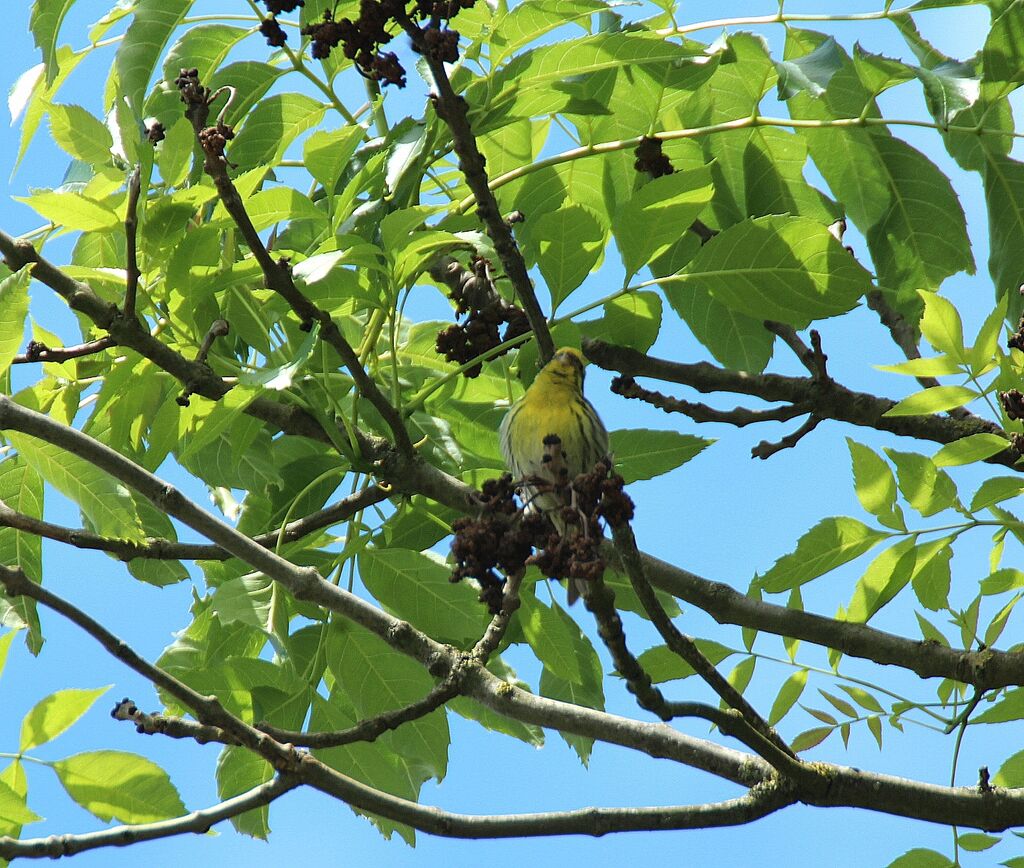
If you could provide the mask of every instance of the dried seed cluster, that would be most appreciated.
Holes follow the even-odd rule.
[[[558,533],[546,515],[516,505],[515,484],[510,474],[484,483],[480,499],[481,509],[479,516],[459,518],[453,525],[454,534],[452,552],[456,565],[450,580],[456,582],[468,577],[476,580],[481,588],[480,598],[493,615],[500,610],[504,589],[503,573],[508,575],[535,564],[549,578],[592,581],[603,576],[605,563],[600,554],[600,544],[603,537],[602,520],[616,527],[632,519],[635,507],[625,491],[622,476],[610,474],[610,463],[602,460],[590,471],[578,476],[559,493],[565,505],[562,515],[568,529],[565,534]],[[530,480],[532,486],[539,480]]]
[[[674,169],[669,158],[663,152],[661,139],[649,137],[644,137],[634,151],[635,159],[634,167],[637,172],[647,172],[653,179],[674,173]]]
[[[457,62],[459,33],[443,24],[463,9],[471,8],[476,0],[415,0],[410,11],[405,0],[362,0],[356,19],[345,17],[336,20],[330,10],[325,10],[322,20],[305,25],[301,32],[312,39],[311,52],[314,59],[326,59],[339,44],[344,56],[352,61],[361,74],[372,80],[403,87],[406,83],[406,71],[395,53],[380,50],[393,39],[398,30],[404,30],[412,36],[415,50],[432,58],[449,63]],[[287,36],[274,16],[303,5],[303,0],[263,0],[271,16],[262,22],[260,31],[271,46],[278,47],[285,45]],[[414,22],[414,18],[428,21],[421,29]]]
[[[489,274],[490,261],[477,256],[472,263],[472,270],[467,270],[452,260],[431,271],[434,276],[449,286],[449,296],[455,304],[457,315],[466,318],[441,331],[436,338],[435,349],[451,363],[462,364],[489,352],[502,343],[529,331],[529,323],[523,310],[502,298],[495,288]],[[480,374],[483,366],[479,363],[463,372],[465,377],[472,378]],[[499,331],[504,324],[504,332]]]

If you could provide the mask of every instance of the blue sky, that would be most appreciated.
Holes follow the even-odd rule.
[[[616,865],[635,857],[697,865],[885,864],[913,845],[948,850],[949,830],[856,811],[796,808],[739,829],[583,838],[470,842],[420,836],[415,851],[398,840],[385,843],[371,826],[341,805],[311,791],[288,795],[272,809],[270,843],[246,840],[222,825],[217,842],[189,836],[142,845],[138,850],[100,851],[75,857],[77,865],[126,864],[141,857],[157,865],[216,860],[221,866],[273,864],[338,865],[550,865],[577,859],[593,866]],[[827,422],[799,445],[764,462],[749,459],[750,446],[790,430],[779,425],[757,430],[702,426],[623,403],[607,392],[607,377],[594,370],[587,389],[610,427],[678,427],[720,441],[676,475],[631,487],[639,508],[636,530],[642,548],[703,575],[745,589],[754,571],[764,571],[822,515],[862,514],[852,490],[844,436],[875,445],[913,446]],[[452,715],[453,746],[448,777],[441,785],[425,785],[421,801],[454,811],[507,813],[601,805],[698,803],[737,795],[739,790],[700,773],[598,745],[588,771],[553,732],[542,751],[491,735]],[[57,688],[113,686],[81,724],[37,753],[44,759],[105,747],[141,752],[167,768],[190,809],[216,802],[212,773],[218,749],[136,735],[132,727],[110,721],[106,711],[120,696],[131,696],[144,707],[157,708],[152,690],[56,617],[44,617],[48,643],[37,660],[17,646],[0,681],[0,752],[16,748],[21,715],[39,699]],[[46,582],[108,625],[152,660],[183,626],[191,590],[188,584],[160,590],[133,582],[119,564],[103,556],[64,551],[54,544],[45,547]],[[810,753],[811,757],[948,784],[950,741],[909,727],[905,737],[886,729],[887,748],[881,755],[864,729],[854,734],[847,752],[836,738]],[[987,236],[979,181],[955,168],[933,131],[901,129],[896,133],[926,153],[951,177],[966,211],[980,273],[952,278],[942,292],[959,303],[970,335],[991,308],[993,296],[985,267]],[[834,372],[847,385],[897,397],[910,385],[869,365],[898,361],[898,354],[867,309],[821,327]],[[49,142],[43,129],[0,200],[0,227],[14,235],[38,227],[39,217],[8,197],[59,184],[68,159]],[[46,768],[31,768],[30,805],[47,820],[26,830],[32,836],[95,829],[97,821],[71,803]],[[979,47],[985,20],[984,10],[938,10],[918,16],[923,33],[952,55],[966,57]],[[27,31],[28,4],[12,4],[7,21],[12,34],[0,66],[5,86],[38,60]],[[891,24],[825,26],[848,47],[857,39],[873,52],[909,56]],[[84,63],[60,98],[99,112],[99,91],[109,58]],[[807,587],[806,608],[831,615],[858,575],[856,567]],[[1016,748],[984,746],[982,730],[967,734],[958,783],[972,783],[979,765],[993,766]],[[683,3],[681,14],[689,21],[775,11],[771,2]],[[33,287],[33,313],[40,322],[74,342],[73,321],[44,287]],[[912,678],[847,661],[842,669],[922,698],[933,696],[932,687]],[[668,327],[652,352],[688,361],[704,356],[682,326]],[[98,19],[108,4],[79,0],[63,28],[64,39],[77,47],[84,43],[82,24]],[[920,90],[912,82],[883,97],[889,116],[922,117]],[[757,665],[765,683],[750,698],[765,711],[791,668],[764,660]],[[425,90],[411,75],[409,88],[388,111],[417,111]],[[909,605],[895,605],[877,625],[904,631],[913,621]],[[973,581],[985,551],[958,552],[954,568]],[[698,612],[686,611],[680,625],[692,635],[711,635],[712,623]],[[19,128],[0,128],[0,151],[8,168],[17,150]],[[608,709],[642,718],[623,689],[611,686]],[[656,643],[646,626],[630,620],[629,636],[638,651]],[[51,497],[53,521],[77,526],[77,511]],[[707,693],[689,681],[667,686],[671,698],[701,698]],[[510,659],[526,680],[536,682],[536,664],[522,654]],[[756,650],[784,659],[781,641],[762,636]],[[814,724],[799,713],[781,726],[789,737]],[[824,652],[804,648],[806,663],[827,668]],[[801,11],[852,11],[844,4],[820,2]],[[797,373],[795,364],[778,351],[774,369]],[[777,48],[785,34],[777,27],[762,31]],[[1017,854],[1007,842],[989,854],[1004,859]],[[46,252],[59,262],[68,245],[55,243]],[[705,737],[706,726],[683,722],[681,729]],[[739,647],[739,630],[717,636]],[[244,2],[219,5],[244,14]],[[213,11],[218,4],[203,3],[196,11]],[[696,35],[709,41],[717,34],[711,30]]]

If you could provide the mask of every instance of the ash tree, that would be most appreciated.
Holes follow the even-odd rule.
[[[22,191],[42,225],[20,236],[1,230],[0,564],[0,666],[15,642],[42,656],[62,653],[46,627],[64,620],[154,689],[96,715],[101,689],[71,683],[51,694],[4,700],[25,717],[0,774],[0,858],[50,857],[204,831],[227,819],[243,834],[266,837],[272,804],[311,787],[410,843],[420,834],[476,838],[677,830],[748,824],[803,804],[953,827],[947,848],[892,853],[901,865],[944,865],[997,844],[1010,865],[1024,862],[1011,829],[1024,823],[1024,752],[1018,751],[1024,669],[1013,620],[1022,591],[1022,429],[1024,181],[1009,98],[1024,80],[1024,2],[929,0],[857,15],[787,13],[691,22],[685,5],[623,6],[598,0],[402,0],[221,2],[212,14],[187,0],[119,3],[85,32],[62,26],[75,0],[34,0],[29,26],[42,61],[15,81],[9,99],[22,139],[9,171],[47,134],[69,157],[48,188]],[[730,788],[728,799],[647,806],[467,814],[419,801],[426,782],[446,775],[452,717],[549,751],[628,751],[637,763],[683,764]],[[651,530],[678,520],[645,502],[643,481],[670,474],[677,490],[722,444],[694,433],[700,424],[776,463],[824,438],[858,505],[851,516],[815,509],[811,523],[769,553],[742,550],[742,527],[717,540],[706,529],[668,552],[644,544]],[[573,545],[524,509],[498,450],[497,426],[558,346],[582,347],[611,439],[612,461],[567,486],[583,525]],[[156,657],[135,650],[144,637],[113,633],[101,592],[73,603],[53,585],[88,549],[108,553],[107,570],[120,586],[192,584],[175,639]],[[216,804],[185,807],[169,775],[145,753],[159,739],[219,745]],[[93,830],[33,838],[31,825],[49,810],[34,793],[34,774],[56,774],[69,798],[101,820]],[[989,18],[981,44],[948,57],[918,29],[938,7],[973,7]],[[892,773],[901,750],[923,727],[942,736],[943,751],[917,780]],[[745,573],[708,579],[688,570],[697,548],[739,546]],[[92,748],[28,770],[34,755],[89,713]],[[989,289],[961,312],[943,286],[987,257]],[[726,469],[738,507],[780,514],[796,507],[781,489],[771,504],[742,504],[750,462]],[[959,196],[985,200],[987,245],[972,246]],[[99,56],[110,73],[71,102],[77,66]],[[879,746],[868,768],[845,763],[844,744],[867,736]],[[956,768],[960,747],[985,733],[985,768]],[[871,49],[881,29],[902,39],[899,58]],[[872,334],[833,350],[828,339],[847,325]],[[560,580],[583,582],[583,602],[568,607]],[[67,501],[81,513],[80,527],[52,520]],[[886,110],[896,89],[914,109],[907,117]],[[108,745],[135,726],[137,752]],[[811,29],[845,23],[839,38]]]

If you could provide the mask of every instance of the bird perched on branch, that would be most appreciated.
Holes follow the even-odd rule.
[[[500,427],[500,444],[503,455],[518,485],[527,511],[544,513],[561,536],[566,537],[579,533],[582,522],[566,521],[567,511],[577,507],[571,484],[577,475],[591,471],[608,453],[608,433],[593,406],[583,394],[584,358],[578,350],[567,347],[559,349],[539,373],[522,398],[511,407]],[[574,602],[578,595],[577,583],[569,582],[569,603]]]

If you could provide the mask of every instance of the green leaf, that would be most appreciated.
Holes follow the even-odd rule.
[[[1024,271],[1024,164],[1004,155],[987,153],[983,169],[984,185],[990,235],[988,268],[995,285],[997,298],[1015,295],[1021,282],[1021,275]]]
[[[615,470],[622,475],[627,484],[635,481],[650,479],[668,472],[692,459],[715,441],[671,431],[647,429],[620,429],[610,433],[610,449],[615,459]]]
[[[993,21],[981,53],[982,61],[983,79],[987,82],[1015,85],[1024,83],[1024,8],[1018,3],[1011,1]]]
[[[545,697],[599,710],[604,710],[603,670],[598,655],[588,640],[577,645],[578,660],[583,679],[578,683],[562,679],[546,666],[542,669],[540,680],[540,693]],[[585,766],[588,762],[593,742],[590,738],[560,731],[561,737],[577,754]],[[561,608],[557,608],[556,613],[568,628],[573,621]]]
[[[949,641],[942,632],[918,612],[914,612],[922,635],[926,641],[934,642],[944,647],[950,647]]]
[[[303,161],[307,170],[323,187],[327,191],[333,191],[339,179],[346,168],[356,148],[362,140],[365,131],[360,126],[350,126],[331,131],[318,130],[314,132],[305,140],[303,148]]]
[[[782,686],[772,706],[768,719],[769,726],[774,726],[783,719],[800,697],[806,685],[808,674],[807,669],[801,669],[789,676]]]
[[[123,751],[103,750],[77,754],[55,762],[52,766],[64,788],[74,801],[104,822],[116,819],[125,824],[149,823],[181,816],[185,813],[185,808],[176,789],[163,769],[144,757]]]
[[[1002,295],[993,309],[983,322],[976,337],[974,345],[969,351],[968,360],[971,368],[976,377],[988,370],[990,365],[994,363],[1000,353],[998,346],[999,338],[1004,329],[1009,299],[1007,295]]]
[[[953,386],[934,386],[915,393],[900,401],[884,413],[884,417],[897,417],[923,415],[942,412],[962,406],[978,398],[978,392],[965,386],[951,385]]]
[[[619,206],[613,218],[612,227],[628,278],[679,238],[680,234],[693,222],[710,201],[714,191],[709,167],[702,167],[675,172],[652,180],[636,191],[630,199]]]
[[[1001,841],[1002,837],[981,833],[965,833],[957,836],[957,843],[963,849],[969,852],[981,852],[989,849]]]
[[[228,149],[228,158],[243,171],[258,166],[272,166],[278,162],[287,148],[300,134],[318,125],[322,120],[326,110],[324,105],[311,97],[297,93],[283,93],[270,96],[260,102],[247,116],[244,125]]]
[[[917,377],[939,377],[963,372],[963,365],[955,359],[944,354],[939,356],[932,357],[911,359],[900,363],[889,365],[879,365],[873,366],[878,370]]]
[[[51,134],[58,145],[74,158],[91,165],[102,165],[110,162],[113,140],[109,131],[104,123],[80,106],[51,104],[49,110]]]
[[[945,537],[918,545],[904,557],[912,558],[911,581],[918,599],[926,608],[935,611],[946,607],[951,579],[949,562],[952,556],[952,543],[955,537]]]
[[[895,478],[888,464],[876,453],[868,447],[847,437],[846,441],[851,455],[856,493],[863,508],[875,516],[890,516],[896,501],[896,483]]]
[[[29,25],[36,45],[41,51],[46,75],[46,83],[48,87],[53,84],[58,72],[57,53],[57,42],[62,21],[76,0],[37,0],[32,5],[32,11]]]
[[[845,692],[859,705],[866,710],[879,713],[884,713],[884,709],[875,697],[863,689],[855,686],[840,684],[839,688]]]
[[[846,701],[826,691],[819,689],[819,694],[824,698],[841,714],[849,718],[854,718],[858,716],[856,709]]]
[[[946,299],[934,293],[921,291],[919,295],[924,303],[924,313],[920,322],[921,333],[937,351],[944,353],[961,363],[966,360],[962,323],[957,309]]]
[[[532,593],[522,593],[522,602],[518,616],[518,622],[527,640],[537,657],[551,673],[566,681],[576,684],[583,684],[583,673],[579,651],[582,635],[575,623],[559,617],[557,602],[550,607],[538,601]]]
[[[21,457],[47,482],[79,506],[97,533],[103,536],[142,542],[143,537],[140,522],[129,493],[121,484],[89,462],[69,453],[56,444],[42,441],[14,431],[7,431],[6,435]]]
[[[870,287],[868,274],[825,227],[808,218],[769,216],[745,221],[728,228],[707,242],[680,274],[659,281],[671,299],[674,282],[692,282],[706,289],[718,301],[732,309],[759,320],[776,320],[804,329],[811,321],[849,312]]]
[[[814,97],[821,96],[835,72],[842,67],[845,56],[834,39],[830,36],[809,53],[791,60],[774,61],[778,74],[778,100],[785,101],[804,90]]]
[[[915,848],[907,852],[889,864],[888,868],[955,868],[954,863],[944,855],[933,850],[921,848]]]
[[[915,535],[900,540],[876,556],[858,581],[845,614],[845,619],[854,623],[865,623],[897,595],[910,580],[914,560],[906,557],[912,550],[916,540]]]
[[[193,4],[193,0],[141,0],[135,5],[133,18],[117,51],[116,68],[120,90],[127,99],[129,108],[138,118],[142,117],[143,97],[156,65],[169,38]]]
[[[1004,593],[1024,586],[1024,571],[1012,568],[1004,568],[993,572],[979,583],[979,592],[984,596],[994,595]]]
[[[540,239],[537,261],[551,296],[552,310],[557,310],[558,306],[581,284],[602,257],[606,239],[606,231],[590,210],[580,205],[567,204],[557,210],[541,214],[536,220],[534,229]]]
[[[667,646],[659,645],[645,651],[637,658],[654,683],[663,683],[667,681],[687,678],[695,674],[695,670]],[[697,639],[696,644],[702,653],[716,666],[729,657],[739,652],[711,640]]]
[[[762,321],[726,306],[714,298],[705,287],[687,283],[673,283],[662,286],[670,304],[685,321],[694,335],[713,355],[721,363],[736,370],[761,373],[771,358],[774,336],[765,328]]]
[[[995,705],[973,718],[974,723],[1001,723],[1018,720],[1024,718],[1024,688],[1014,688],[1007,691]]]
[[[1009,757],[1000,767],[998,771],[992,778],[992,785],[1010,788],[1019,788],[1024,786],[1024,749]]]
[[[928,517],[953,506],[957,501],[957,493],[955,485],[946,472],[938,468],[930,458],[914,453],[906,453],[887,448],[886,453],[896,466],[898,483],[899,488],[907,502],[924,517]]]
[[[216,774],[218,797],[222,800],[230,799],[272,779],[274,775],[273,767],[260,756],[244,748],[236,746],[225,746],[217,759]],[[269,805],[265,805],[260,808],[232,817],[231,822],[236,831],[259,840],[266,840],[269,835]]]
[[[573,106],[573,99],[589,79],[588,74],[606,71],[614,73],[643,64],[685,62],[695,54],[680,46],[651,35],[603,33],[592,36],[545,45],[518,55],[492,75],[475,82],[466,92],[466,101],[475,108],[470,118],[474,131],[478,134],[497,128],[516,118],[550,114]],[[576,107],[592,113],[607,109],[596,100],[588,101],[584,90]]]
[[[982,433],[969,435],[944,446],[934,455],[932,460],[937,467],[958,466],[984,460],[1005,450],[1010,445],[1006,438],[995,434]]]
[[[247,29],[222,23],[194,24],[187,28],[166,53],[162,65],[162,74],[164,81],[170,84],[179,76],[182,69],[195,68],[198,72],[199,79],[204,85],[209,86],[212,73],[220,66],[234,47],[251,32]]]
[[[336,680],[335,691],[341,691],[360,719],[377,715],[385,711],[397,709],[423,698],[433,686],[433,681],[420,664],[394,649],[377,636],[359,626],[334,624],[328,635],[328,667]],[[381,736],[379,743],[402,758],[421,767],[427,775],[442,780],[446,772],[450,737],[444,708]]]
[[[414,551],[391,548],[386,549],[366,548],[359,555],[359,575],[367,588],[386,610],[440,641],[452,643],[464,648],[479,640],[487,624],[486,611],[479,601],[477,593],[466,583],[451,583],[451,569],[429,555]]]
[[[41,191],[26,197],[12,197],[16,200],[25,203],[47,220],[55,224],[72,230],[95,231],[111,229],[119,225],[121,221],[116,212],[103,203],[77,192]]]
[[[608,8],[598,0],[525,0],[496,19],[490,33],[492,52],[491,62],[496,66],[510,54],[546,33],[570,21],[582,18],[588,18],[596,12],[604,11]]]
[[[579,323],[581,333],[586,337],[632,348],[645,353],[650,349],[660,332],[662,319],[662,303],[659,295],[655,292],[640,290],[616,297],[603,306],[604,315],[599,319]]]
[[[28,808],[24,795],[19,793],[8,784],[0,779],[0,830],[7,831],[8,824],[14,824],[22,826],[40,821],[44,819]]]
[[[814,579],[858,557],[869,550],[880,541],[892,535],[873,529],[852,518],[846,517],[824,518],[800,538],[795,552],[779,558],[773,567],[758,581],[762,588],[769,593],[777,593],[789,590]]]
[[[73,725],[90,709],[97,699],[109,690],[109,686],[91,690],[81,689],[64,689],[51,694],[38,702],[25,716],[22,723],[19,750],[24,752],[53,740]]]
[[[327,217],[325,213],[316,207],[310,199],[300,192],[289,187],[280,186],[259,191],[246,200],[246,210],[255,227],[259,231],[278,223],[296,220],[313,220],[319,223],[326,223]]]
[[[791,747],[794,752],[800,752],[811,749],[824,741],[835,729],[830,726],[819,727],[804,731],[795,737],[791,743]]]
[[[24,340],[25,324],[28,316],[29,302],[28,288],[32,271],[26,267],[0,280],[0,375],[6,372]]]

